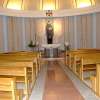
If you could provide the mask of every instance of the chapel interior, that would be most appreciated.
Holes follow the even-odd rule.
[[[100,24],[100,0],[0,0],[0,100],[100,100],[100,55]]]

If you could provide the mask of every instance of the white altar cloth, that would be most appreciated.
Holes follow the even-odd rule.
[[[54,48],[59,48],[61,44],[42,44],[42,47],[47,49]]]
[[[61,45],[62,44],[44,44],[43,43],[42,48],[44,48],[44,54],[46,58],[51,58],[58,57],[59,54],[58,49]]]

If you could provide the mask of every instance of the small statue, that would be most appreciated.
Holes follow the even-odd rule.
[[[46,27],[46,29],[47,41],[48,44],[52,44],[53,43],[53,39],[54,31],[52,24],[51,25],[50,21],[48,21]]]

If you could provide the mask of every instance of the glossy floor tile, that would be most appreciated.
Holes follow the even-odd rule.
[[[47,65],[48,66],[46,80],[44,93],[43,98],[43,100],[84,100],[83,98],[75,87],[72,82],[64,72],[60,65],[56,62],[48,62]]]

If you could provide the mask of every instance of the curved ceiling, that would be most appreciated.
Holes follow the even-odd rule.
[[[41,10],[45,9],[46,6],[47,8],[48,6],[49,10],[51,5],[53,8],[50,9],[54,9],[55,9],[56,8],[58,10],[64,9],[68,9],[75,8],[76,4],[77,6],[76,2],[80,2],[78,1],[85,2],[89,2],[87,1],[94,2],[95,1],[95,5],[100,5],[100,0],[4,0],[0,0],[0,7],[4,8],[5,7],[6,9],[7,5],[10,6],[11,6],[12,3],[12,7],[16,7],[17,4],[17,8],[19,6],[21,6],[21,9],[24,10],[33,10],[31,11],[35,10],[39,10],[43,9]],[[57,6],[54,8],[53,6]]]
[[[90,13],[96,12],[100,12],[100,0],[95,0],[95,1],[95,6],[91,7],[81,8],[83,9],[79,8],[76,9],[76,5],[78,5],[74,2],[78,1],[76,2],[81,1],[89,1],[93,2],[94,0],[0,0],[0,15],[14,16],[23,17],[46,17],[45,10],[56,10],[54,11],[53,12],[53,17],[56,17],[71,16]],[[13,10],[12,10],[15,6],[15,9],[17,8],[17,10]],[[10,9],[6,9],[9,8],[11,6],[12,8]],[[50,6],[48,5],[49,3],[50,5]],[[53,4],[55,6],[52,6]],[[50,8],[51,5],[52,7]],[[21,6],[21,10],[20,8]]]

